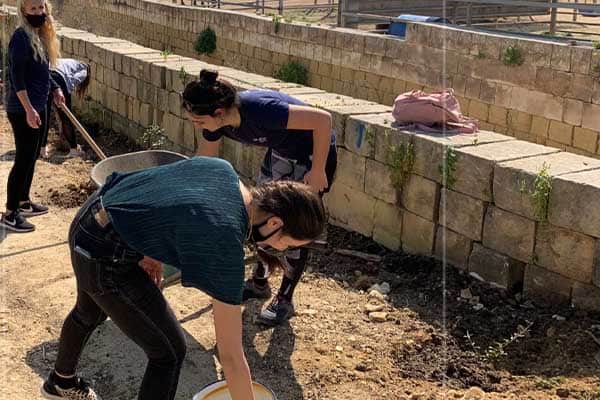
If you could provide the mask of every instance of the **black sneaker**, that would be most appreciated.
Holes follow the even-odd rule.
[[[20,205],[18,209],[19,213],[25,217],[29,217],[41,215],[48,213],[48,207],[38,204],[37,204],[30,201],[21,205]]]
[[[46,380],[41,388],[41,393],[45,398],[55,400],[65,399],[72,400],[102,400],[89,386],[82,378],[76,378],[76,383],[74,387],[65,389],[58,386],[53,379],[53,374],[50,374],[49,378]]]
[[[244,283],[243,297],[243,301],[253,298],[260,299],[267,299],[271,297],[271,289],[268,283],[263,286],[259,286],[255,283],[253,279],[249,279]]]
[[[23,233],[26,232],[30,232],[35,230],[35,226],[27,221],[21,214],[15,211],[11,211],[13,212],[3,214],[0,220],[0,225],[6,229],[15,232]]]
[[[257,318],[257,322],[267,325],[272,326],[279,325],[283,323],[292,317],[295,313],[294,307],[292,303],[288,300],[280,296],[276,296],[272,301],[260,314]]]

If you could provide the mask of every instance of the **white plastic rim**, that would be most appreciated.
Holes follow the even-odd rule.
[[[193,400],[231,400],[226,381],[222,380],[211,383],[205,386],[201,391],[194,395]],[[255,400],[277,400],[275,394],[265,386],[257,382],[253,382],[253,385]]]

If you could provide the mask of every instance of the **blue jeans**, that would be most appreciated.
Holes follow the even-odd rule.
[[[55,369],[61,376],[74,374],[82,351],[88,339],[97,326],[109,316],[112,320],[126,335],[143,349],[149,359],[138,396],[138,400],[171,400],[175,397],[180,371],[186,352],[185,338],[180,325],[160,290],[136,263],[143,257],[122,242],[111,227],[102,228],[92,216],[98,208],[100,201],[96,191],[76,215],[69,232],[69,243],[72,263],[77,283],[77,303],[65,321],[62,329]]]

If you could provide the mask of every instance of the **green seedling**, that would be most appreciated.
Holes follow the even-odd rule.
[[[522,52],[518,47],[514,46],[508,46],[504,51],[502,55],[502,61],[505,65],[510,66],[518,66],[524,64],[524,58]]]
[[[205,55],[210,55],[216,50],[217,46],[217,39],[215,31],[212,28],[208,27],[202,31],[198,37],[195,44],[195,50],[198,54]]]

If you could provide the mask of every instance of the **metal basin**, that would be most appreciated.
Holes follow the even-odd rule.
[[[91,175],[92,180],[100,187],[105,183],[107,177],[114,172],[131,172],[161,165],[168,164],[186,159],[187,157],[178,153],[162,150],[145,150],[147,151],[134,152],[113,156],[105,159],[96,164],[92,170]]]

